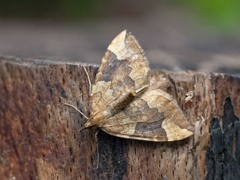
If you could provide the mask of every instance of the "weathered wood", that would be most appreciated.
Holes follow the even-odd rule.
[[[140,141],[114,137],[105,133],[100,130],[96,137],[97,128],[91,128],[79,132],[80,128],[86,120],[76,111],[64,105],[65,101],[76,106],[88,116],[88,82],[82,66],[87,67],[92,82],[98,66],[76,63],[61,63],[37,60],[25,60],[17,58],[0,57],[0,177],[7,179],[125,179],[210,179],[216,177],[220,179],[224,177],[228,179],[240,177],[240,173],[233,169],[239,169],[240,156],[238,154],[240,147],[239,117],[240,113],[240,78],[222,74],[214,74],[190,72],[179,72],[153,71],[151,75],[151,87],[163,89],[174,96],[184,111],[195,131],[193,136],[182,141],[161,143]]]

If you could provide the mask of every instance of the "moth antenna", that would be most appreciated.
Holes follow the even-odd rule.
[[[83,67],[83,68],[87,76],[88,81],[89,85],[89,96],[91,94],[92,86],[91,81],[89,75],[89,74],[84,66]]]
[[[85,117],[88,121],[89,117],[88,117],[82,112],[74,106],[70,104],[66,103],[63,103],[67,106],[69,106],[73,108],[77,111],[83,116],[84,116],[84,119]],[[85,127],[81,128],[84,129],[84,128]]]

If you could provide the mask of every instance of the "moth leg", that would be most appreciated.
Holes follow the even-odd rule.
[[[97,132],[95,134],[96,147],[97,155],[97,168],[98,170],[99,158],[100,160],[99,153],[98,141],[97,136],[98,134],[100,129],[98,128]]]
[[[89,85],[89,96],[91,94],[92,86],[91,80],[90,79],[89,74],[84,66],[83,67],[83,68],[87,76],[88,81]]]

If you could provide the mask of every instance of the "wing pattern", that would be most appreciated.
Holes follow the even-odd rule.
[[[101,129],[110,134],[116,136],[125,138],[145,140],[150,141],[174,141],[183,139],[188,137],[193,134],[189,124],[182,111],[178,106],[175,100],[168,94],[159,89],[157,90],[148,90],[129,104],[126,108],[108,119],[107,123],[102,126]]]
[[[109,46],[103,58],[97,74],[94,85],[92,87],[92,92],[90,98],[91,113],[90,117],[84,126],[85,128],[96,125],[106,132],[115,136],[126,138],[150,141],[174,141],[184,139],[192,135],[193,133],[187,119],[175,100],[167,93],[159,89],[155,90],[148,88],[149,84],[149,63],[136,39],[129,33],[125,30],[116,37]]]

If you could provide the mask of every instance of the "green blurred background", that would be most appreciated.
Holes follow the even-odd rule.
[[[114,17],[134,17],[143,16],[148,13],[152,11],[152,8],[161,10],[161,4],[167,4],[173,6],[178,6],[179,8],[183,8],[191,10],[193,14],[200,17],[204,20],[210,23],[214,26],[229,29],[239,27],[240,13],[239,9],[240,5],[240,1],[236,0],[217,0],[207,1],[209,0],[194,1],[190,0],[174,1],[169,2],[165,1],[153,0],[146,1],[140,0],[136,1],[117,0],[113,1],[109,0],[54,0],[50,1],[38,0],[31,1],[33,0],[0,0],[0,16],[3,18],[32,19],[52,19],[68,21],[78,20],[95,19],[99,19],[109,17],[109,16]]]
[[[187,0],[177,1],[155,0],[134,0],[130,1],[122,0],[117,0],[113,1],[109,0],[54,0],[50,1],[38,0],[24,0],[20,1],[16,0],[0,0],[0,55],[5,55],[56,60],[85,61],[83,62],[99,63],[102,56],[107,46],[113,37],[126,28],[133,32],[145,50],[152,66],[151,67],[178,70],[185,70],[187,69],[205,71],[217,71],[236,74],[240,74],[240,13],[239,9],[240,5],[240,1],[234,0],[211,0],[193,1]]]

